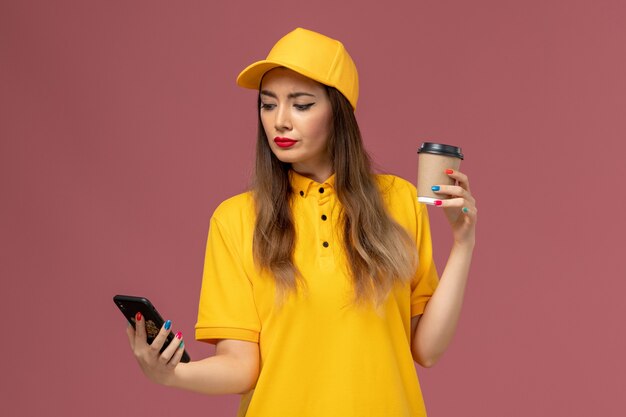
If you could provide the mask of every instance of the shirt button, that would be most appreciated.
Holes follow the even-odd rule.
[[[323,245],[326,249],[329,245],[329,243],[325,241],[324,243],[323,241]]]
[[[299,194],[302,196],[304,196],[304,191],[300,191]]]
[[[327,216],[326,215],[322,215],[321,218],[324,222],[325,221],[327,220]]]
[[[324,193],[324,188],[322,187],[319,188],[319,193]]]

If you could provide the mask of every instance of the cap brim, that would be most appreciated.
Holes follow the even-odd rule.
[[[261,80],[264,74],[271,69],[283,66],[282,64],[271,61],[263,60],[253,63],[246,68],[237,76],[237,85],[245,88],[254,89],[259,89]]]
[[[261,81],[266,72],[275,68],[282,67],[290,69],[306,77],[314,80],[322,84],[328,85],[332,87],[336,87],[319,79],[313,74],[306,70],[297,66],[287,63],[280,62],[273,60],[264,60],[253,63],[242,71],[237,78],[237,84],[242,87],[259,90]]]
[[[274,60],[262,60],[254,63],[245,68],[238,76],[236,82],[241,87],[250,89],[259,90],[262,78],[270,70],[281,67],[290,69],[306,77],[325,85],[336,88],[336,86],[323,80],[318,79],[315,75],[304,69],[294,65]],[[356,103],[351,101],[350,102],[351,106],[356,110]]]

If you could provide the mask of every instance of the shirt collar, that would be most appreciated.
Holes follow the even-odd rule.
[[[320,194],[319,189],[324,188],[324,194],[334,190],[335,174],[333,173],[327,180],[322,183],[319,183],[314,180],[300,174],[290,169],[289,174],[290,181],[293,191],[303,197],[306,197],[310,193]]]

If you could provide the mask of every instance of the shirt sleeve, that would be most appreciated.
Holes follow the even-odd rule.
[[[419,202],[415,199],[417,219],[416,226],[416,243],[418,251],[419,262],[416,274],[411,284],[411,317],[417,316],[422,314],[428,301],[434,292],[439,282],[439,278],[433,258],[431,237],[428,211],[425,205]]]
[[[213,216],[211,220],[207,242],[198,313],[198,319],[195,329],[195,336],[197,340],[213,343],[220,339],[234,339],[255,342],[259,342],[260,322],[255,304],[252,285],[245,271],[241,252],[242,248],[230,234],[228,229]]]

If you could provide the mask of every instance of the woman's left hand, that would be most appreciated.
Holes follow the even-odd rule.
[[[465,245],[474,245],[475,241],[475,231],[477,219],[477,211],[476,202],[470,191],[470,187],[468,177],[460,171],[446,170],[446,174],[456,181],[456,185],[439,185],[439,191],[432,190],[437,194],[447,195],[451,198],[444,200],[439,200],[436,205],[443,208],[447,218],[452,228],[455,243]]]

